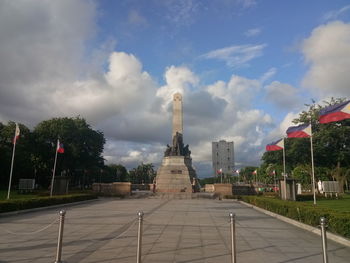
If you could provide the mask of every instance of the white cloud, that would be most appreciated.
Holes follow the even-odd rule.
[[[252,100],[256,93],[260,91],[261,85],[260,81],[250,79],[236,75],[233,75],[227,84],[223,81],[219,81],[207,87],[207,91],[212,95],[216,97],[220,98],[228,102],[229,101],[228,110],[232,110],[245,109],[251,107]]]
[[[294,126],[295,126],[292,121],[297,118],[299,117],[299,112],[288,112],[283,119],[275,128],[271,130],[266,134],[265,133],[264,139],[262,143],[263,145],[267,145],[267,144],[282,138],[286,137],[286,131],[289,127]],[[261,148],[260,156],[264,153],[265,149],[266,148],[262,149]]]
[[[227,47],[211,51],[207,53],[200,56],[200,58],[221,60],[226,62],[227,66],[235,68],[236,67],[240,67],[249,65],[248,62],[263,55],[263,49],[268,45],[264,44],[256,45],[252,45],[246,44],[248,45],[234,45]]]
[[[350,10],[350,5],[346,5],[348,6],[345,6],[337,10],[333,10],[328,12],[324,15],[324,19],[327,20],[334,20],[339,18],[339,16],[340,16],[346,12]]]
[[[159,154],[155,153],[150,153],[145,150],[141,151],[131,150],[127,153],[127,156],[125,156],[121,157],[120,161],[125,164],[129,165],[131,164],[134,166],[142,162],[145,163],[155,163],[160,161],[161,157]]]
[[[260,28],[254,28],[247,30],[244,34],[245,36],[250,37],[254,37],[258,35],[262,32],[262,29]]]
[[[108,163],[121,163],[129,169],[131,169],[139,165],[141,162],[146,163],[152,163],[158,165],[162,158],[165,147],[159,143],[149,144],[137,143],[121,141],[109,141],[105,148],[104,156]]]
[[[273,67],[271,68],[260,77],[260,80],[262,83],[266,81],[272,77],[276,74],[277,70],[277,69]]]
[[[0,1],[0,111],[9,119],[17,119],[20,115],[12,109],[15,104],[18,110],[23,112],[19,120],[28,123],[32,120],[39,120],[50,112],[54,112],[52,100],[47,98],[52,96],[58,86],[68,82],[76,81],[76,77],[81,75],[81,65],[86,43],[94,34],[96,27],[95,23],[96,11],[93,2],[88,1]]]
[[[303,102],[302,98],[298,95],[298,93],[297,89],[290,85],[285,83],[282,83],[278,81],[274,81],[265,87],[266,93],[266,99],[271,103],[277,106],[281,109],[285,109],[289,110],[293,109],[298,106]]]
[[[168,105],[172,100],[172,95],[177,92],[184,94],[188,92],[191,87],[197,85],[199,81],[198,77],[186,67],[179,67],[171,66],[166,69],[165,77],[166,85],[165,85],[158,89],[156,95],[163,100],[163,109],[166,109]]]
[[[302,51],[305,57],[305,61],[310,65],[310,69],[305,76],[302,83],[304,87],[309,89],[316,95],[320,97],[325,96],[350,96],[350,88],[349,90],[350,76],[348,70],[350,67],[350,24],[338,21],[336,21],[318,27],[313,30],[309,38],[305,39],[302,46]]]

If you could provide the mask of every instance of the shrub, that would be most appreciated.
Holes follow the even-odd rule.
[[[47,206],[62,204],[94,199],[98,197],[94,194],[71,194],[69,195],[57,196],[49,197],[47,196],[43,197],[39,197],[27,199],[20,199],[8,200],[0,201],[0,213],[28,209]]]
[[[313,194],[300,194],[302,195],[297,195],[296,198],[297,201],[313,201]],[[317,194],[316,196],[317,200],[326,199],[323,195]],[[332,199],[336,199],[335,195]],[[338,199],[342,198],[340,197],[342,196],[338,196]]]
[[[314,226],[318,226],[319,224],[320,217],[325,217],[328,221],[328,230],[332,232],[343,236],[349,238],[350,236],[350,214],[313,206],[308,204],[291,201],[286,201],[277,199],[273,199],[269,197],[251,196],[241,196],[241,199],[245,202],[252,204],[256,206],[281,215],[300,221],[300,222]]]

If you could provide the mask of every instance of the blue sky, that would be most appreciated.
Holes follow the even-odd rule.
[[[107,139],[104,155],[108,163],[122,163],[131,169],[141,162],[152,162],[157,166],[161,161],[165,145],[171,141],[171,95],[176,92],[182,92],[184,97],[184,141],[190,144],[194,164],[200,177],[211,175],[211,141],[223,139],[235,142],[235,155],[237,167],[258,164],[266,144],[281,137],[291,122],[311,99],[319,101],[332,97],[349,97],[350,68],[350,4],[346,1],[282,1],[228,0],[205,1],[193,0],[153,0],[87,1],[81,0],[67,1],[19,1],[0,1],[0,122],[17,121],[33,127],[42,120],[54,117],[82,115],[95,128],[104,132]]]
[[[336,18],[345,22],[349,20],[349,12],[345,10],[335,17],[327,18],[330,13],[338,11],[347,6],[347,1],[98,1],[97,5],[101,13],[98,22],[99,36],[97,40],[103,43],[108,39],[114,39],[116,43],[116,49],[133,54],[142,61],[143,67],[162,85],[164,81],[163,77],[164,69],[170,65],[184,65],[201,76],[200,81],[202,85],[208,85],[218,80],[228,81],[233,74],[241,75],[255,80],[272,68],[276,70],[274,77],[280,81],[298,88],[307,68],[299,48],[303,39],[307,38],[312,30],[318,26]],[[202,55],[214,50],[235,46],[262,46],[261,54],[246,63],[239,63],[228,66],[229,62],[222,59],[206,59]],[[261,107],[270,111],[276,110],[258,100],[254,101]],[[302,103],[308,103],[316,96],[305,91],[302,92],[309,97]],[[282,113],[276,116],[280,119],[284,117]]]

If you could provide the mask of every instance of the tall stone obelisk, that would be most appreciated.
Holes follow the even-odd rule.
[[[173,112],[172,135],[172,146],[167,145],[167,149],[164,153],[164,157],[161,165],[157,172],[156,183],[156,192],[161,193],[192,193],[193,190],[198,190],[198,182],[196,173],[192,166],[192,160],[190,156],[191,153],[189,149],[189,145],[184,146],[183,139],[183,121],[182,100],[182,96],[179,92],[173,95]]]
[[[173,97],[173,114],[172,133],[172,139],[176,134],[176,132],[183,134],[183,129],[182,102],[182,95],[179,93],[175,93]]]

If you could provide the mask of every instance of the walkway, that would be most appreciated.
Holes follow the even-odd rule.
[[[251,263],[262,262],[276,263],[289,262],[322,262],[322,254],[320,237],[270,217],[234,201],[228,200],[223,201],[203,199],[192,200],[130,199],[121,200],[111,199],[100,199],[100,200],[67,208],[67,213],[64,234],[64,243],[62,260],[69,263],[79,263],[136,262],[137,212],[142,209],[145,213],[143,244],[143,263],[165,262],[206,262],[221,263],[230,262],[230,243],[229,212],[233,210],[237,218],[236,228],[237,234],[237,262]],[[57,239],[57,227],[58,209],[49,209],[41,211],[0,218],[0,262],[33,263],[54,262]],[[346,263],[350,257],[350,248],[328,241],[330,263]],[[43,229],[53,222],[51,226]]]

